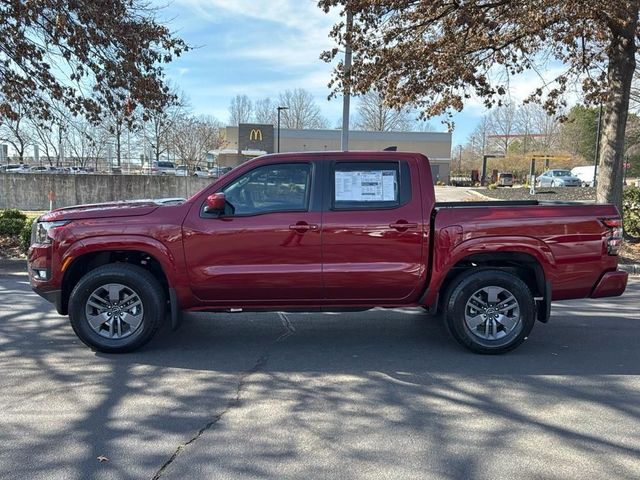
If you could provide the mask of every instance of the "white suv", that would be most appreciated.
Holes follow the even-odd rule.
[[[153,161],[151,168],[151,173],[155,175],[176,175],[176,168],[174,163],[166,161]]]

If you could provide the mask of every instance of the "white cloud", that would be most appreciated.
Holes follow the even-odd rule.
[[[248,19],[256,21],[256,31],[239,29],[228,33],[224,41],[224,45],[216,46],[218,58],[238,58],[253,59],[272,62],[277,68],[298,67],[322,63],[319,56],[322,51],[333,48],[334,44],[328,36],[330,29],[340,16],[336,9],[326,14],[319,8],[314,0],[275,0],[271,1],[241,0],[177,0],[177,4],[190,9],[206,22],[218,24],[236,22],[240,19]],[[267,31],[270,38],[260,37],[259,33],[265,33],[265,26],[269,27]]]

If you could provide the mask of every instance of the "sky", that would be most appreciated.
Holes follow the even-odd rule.
[[[230,100],[237,94],[245,94],[253,101],[270,96],[274,101],[280,92],[288,89],[303,88],[311,92],[332,128],[340,124],[342,115],[342,98],[327,100],[332,67],[318,58],[321,52],[334,46],[327,34],[339,16],[338,10],[325,14],[317,5],[316,0],[171,0],[170,4],[164,3],[158,14],[159,20],[168,24],[169,28],[195,48],[166,66],[167,78],[186,94],[194,114],[212,115],[226,123]],[[470,99],[462,112],[454,115],[453,145],[463,144],[486,111],[478,99]],[[531,73],[511,81],[512,98],[517,101],[527,96],[541,81]],[[438,118],[429,122],[438,132],[447,130]],[[352,100],[352,118],[357,106],[357,100]]]

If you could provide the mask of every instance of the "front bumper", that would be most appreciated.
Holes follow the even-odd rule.
[[[628,279],[628,273],[624,271],[613,271],[609,272],[605,272],[596,285],[590,296],[592,298],[612,297],[619,296],[625,291]]]
[[[32,285],[33,291],[48,301],[54,304],[58,313],[62,315],[66,314],[62,308],[62,294],[61,290],[51,290],[47,291]]]
[[[29,249],[28,258],[28,271],[30,284],[34,292],[55,305],[57,312],[63,315],[67,315],[62,300],[62,288],[58,277],[51,267],[52,263],[52,250],[51,245],[41,245],[35,244]],[[37,272],[46,272],[43,279]]]

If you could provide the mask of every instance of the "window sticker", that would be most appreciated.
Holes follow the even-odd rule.
[[[335,171],[335,201],[354,201],[358,202],[377,201],[396,201],[397,181],[396,177],[397,173],[395,170],[371,170],[367,171]]]

